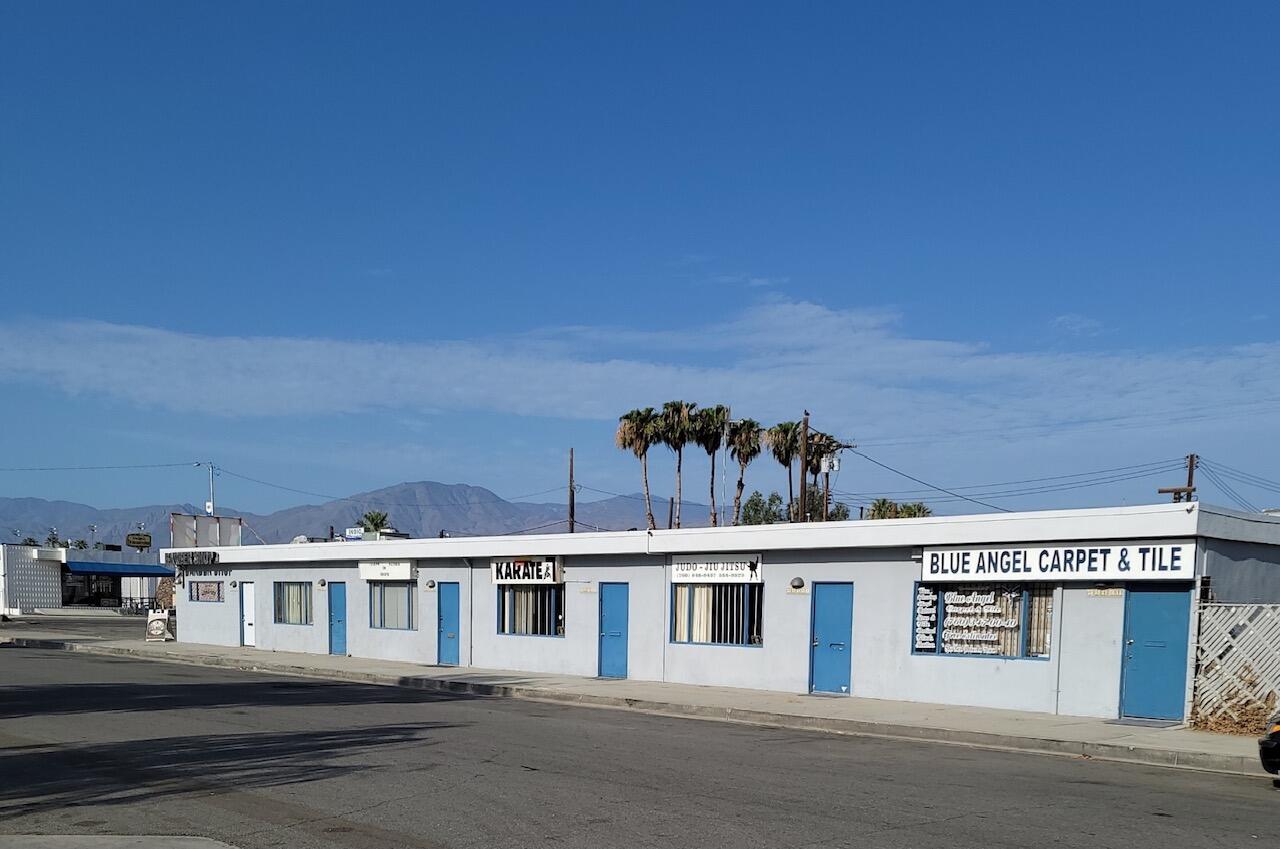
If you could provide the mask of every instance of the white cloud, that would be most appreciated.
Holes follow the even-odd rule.
[[[997,438],[1043,432],[1066,425],[1084,428],[1127,426],[1203,416],[1257,415],[1280,406],[1280,343],[1148,353],[1118,351],[1080,353],[996,352],[981,343],[919,339],[902,332],[897,316],[882,311],[836,310],[808,302],[774,299],[712,324],[674,329],[547,328],[520,338],[381,343],[282,337],[197,336],[153,328],[93,322],[13,322],[0,326],[0,382],[50,384],[73,396],[108,396],[148,408],[193,411],[228,417],[308,416],[368,412],[473,411],[611,421],[622,410],[674,398],[731,403],[736,413],[768,421],[797,417],[806,406],[820,412],[823,428],[873,443],[985,431]]]
[[[1055,317],[1051,322],[1052,326],[1058,329],[1074,335],[1085,336],[1094,336],[1100,333],[1104,328],[1102,322],[1088,316],[1076,313],[1067,313]]]

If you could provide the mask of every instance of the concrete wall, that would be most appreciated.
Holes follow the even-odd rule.
[[[628,677],[643,680],[662,680],[662,654],[665,601],[663,558],[634,556],[566,557],[565,564],[565,634],[562,638],[497,634],[497,589],[491,582],[488,562],[476,563],[473,570],[473,664],[482,667],[587,676],[598,675],[599,633],[599,581],[629,583]]]
[[[1212,539],[1205,539],[1204,544],[1204,574],[1211,576],[1210,587],[1215,601],[1225,603],[1280,603],[1280,546]]]
[[[321,653],[328,652],[328,592],[317,580],[347,582],[349,654],[430,664],[437,661],[437,589],[426,585],[454,580],[460,584],[460,664],[466,666],[588,676],[598,674],[599,583],[605,581],[628,583],[630,608],[628,670],[631,678],[804,693],[808,691],[812,587],[816,581],[851,581],[854,586],[851,694],[871,698],[979,706],[1102,717],[1117,716],[1124,619],[1124,597],[1090,595],[1088,586],[1068,586],[1055,592],[1052,654],[1047,660],[915,655],[911,653],[914,588],[920,568],[907,549],[764,553],[762,647],[700,646],[670,642],[670,572],[663,557],[631,555],[569,557],[565,562],[565,637],[508,636],[497,633],[497,590],[490,578],[488,561],[421,561],[416,592],[416,628],[408,632],[369,628],[369,591],[354,564],[233,567],[224,577],[224,603],[191,603],[179,592],[179,635],[184,641],[239,645],[239,588],[230,588],[231,580],[256,582],[256,635],[259,649]],[[313,583],[313,625],[278,625],[272,621],[272,583],[295,580]],[[789,587],[796,576],[806,583],[800,592]]]
[[[58,608],[62,606],[61,579],[61,563],[57,561],[39,560],[35,558],[36,548],[18,545],[2,545],[0,549],[0,569],[3,573],[3,595],[0,599],[0,605],[6,615],[17,615],[32,612],[37,609]]]

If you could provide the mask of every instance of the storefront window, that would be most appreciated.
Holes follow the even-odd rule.
[[[406,582],[372,581],[370,585],[370,623],[372,628],[379,629],[412,630],[415,626],[414,608],[416,583]]]
[[[762,645],[762,625],[763,585],[759,583],[686,584],[673,584],[672,619],[672,642],[728,645]]]
[[[1050,652],[1054,586],[1047,584],[916,584],[912,650],[918,654],[928,654],[1014,658],[1047,658]]]
[[[498,634],[564,637],[564,584],[546,585],[506,585],[498,587]]]

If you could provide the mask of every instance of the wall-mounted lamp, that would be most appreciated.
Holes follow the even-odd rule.
[[[799,590],[805,586],[805,581],[800,577],[794,577],[790,583],[791,588]]]
[[[326,579],[322,578],[318,580],[318,585],[323,588],[327,585],[327,583]]]
[[[426,587],[428,590],[435,589],[436,585],[436,581],[433,579],[429,579],[426,583]]]
[[[238,582],[234,580],[233,579],[230,583],[230,587],[234,589],[238,586]]]

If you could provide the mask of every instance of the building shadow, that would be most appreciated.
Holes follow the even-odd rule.
[[[129,805],[194,791],[214,793],[234,789],[262,788],[322,780],[380,767],[356,762],[363,753],[406,744],[434,746],[433,732],[453,726],[442,723],[414,723],[354,729],[170,737],[95,744],[34,745],[0,750],[0,819],[75,806]]]

